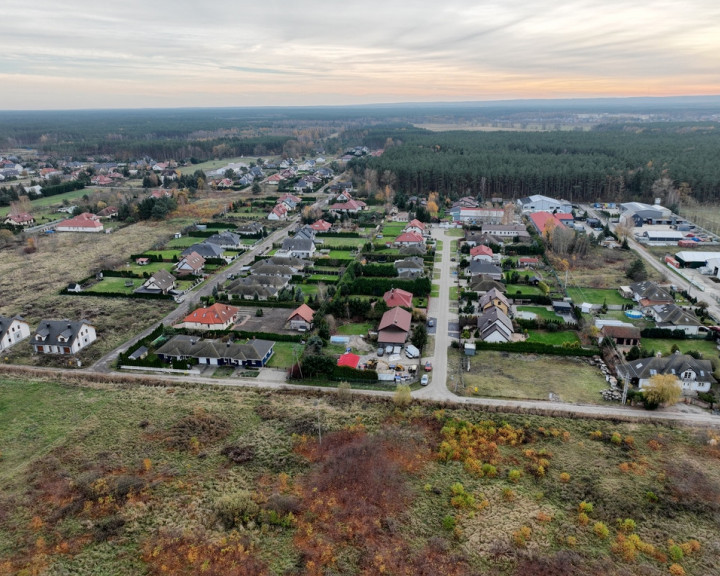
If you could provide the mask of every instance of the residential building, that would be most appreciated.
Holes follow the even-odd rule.
[[[306,304],[302,304],[290,314],[287,321],[289,324],[290,329],[305,332],[311,330],[313,326],[314,310]]]
[[[312,258],[316,250],[313,240],[305,238],[286,238],[283,242],[282,247],[282,251],[290,256],[298,258]]]
[[[600,340],[607,338],[613,341],[616,346],[623,346],[627,347],[636,346],[640,346],[641,342],[641,333],[640,329],[632,325],[623,324],[619,325],[604,325],[600,330]]]
[[[491,248],[485,245],[479,245],[471,248],[470,251],[470,256],[471,260],[475,261],[479,261],[492,262],[494,259],[494,254]]]
[[[99,232],[103,231],[104,227],[98,216],[90,213],[82,213],[82,214],[61,222],[54,228],[58,232]]]
[[[474,224],[498,224],[502,223],[505,213],[502,208],[491,208],[469,207],[457,206],[450,209],[449,213],[452,217],[453,221]]]
[[[74,355],[97,339],[95,328],[88,322],[84,320],[73,322],[69,320],[42,320],[34,334],[31,342],[36,353],[67,355]]]
[[[321,219],[313,223],[310,227],[317,233],[324,233],[329,232],[333,225]]]
[[[238,249],[243,245],[239,235],[228,231],[222,231],[207,238],[204,242],[207,243],[216,245],[224,249]]]
[[[630,291],[634,300],[644,307],[649,307],[657,305],[674,303],[674,298],[670,293],[653,282],[649,281],[641,281],[643,282],[634,283],[629,286]]]
[[[396,307],[389,310],[382,316],[378,329],[378,343],[381,345],[400,345],[405,343],[408,337],[410,330],[412,317],[410,312],[400,307]]]
[[[494,280],[501,280],[503,276],[501,268],[494,264],[478,260],[471,262],[466,271],[467,275],[471,277],[482,275],[488,276]]]
[[[480,334],[480,340],[487,342],[510,342],[514,333],[512,323],[508,316],[499,308],[491,306],[478,317],[477,327]]]
[[[503,311],[506,315],[509,314],[511,307],[510,303],[503,293],[499,290],[495,288],[492,288],[479,298],[478,310],[484,311],[492,307],[496,307]]]
[[[226,260],[224,256],[224,249],[218,245],[205,242],[194,244],[182,251],[181,256],[185,257],[193,253],[196,253],[206,259],[221,259]]]
[[[418,257],[409,257],[404,259],[395,261],[394,266],[398,273],[398,276],[405,278],[415,278],[424,275],[424,262],[422,258]]]
[[[167,271],[163,269],[157,271],[145,281],[141,288],[137,288],[136,292],[143,293],[167,294],[172,290],[174,290],[176,281],[175,277]]]
[[[673,303],[668,304],[660,304],[649,307],[649,310],[656,323],[656,328],[675,330],[682,330],[685,334],[690,336],[699,334],[702,325],[696,316],[691,312],[683,309]]]
[[[189,329],[206,330],[226,330],[236,323],[239,308],[224,304],[216,303],[208,307],[199,308],[190,313],[184,318],[183,323],[184,327]]]
[[[483,224],[482,231],[485,234],[489,234],[493,236],[504,238],[512,238],[517,237],[521,240],[530,238],[530,235],[524,225],[520,224],[511,224],[507,225],[499,224]]]
[[[22,227],[31,226],[35,223],[34,218],[31,214],[27,213],[21,213],[13,214],[11,213],[5,218],[4,223],[9,225]]]
[[[16,344],[30,336],[30,325],[19,316],[10,317],[0,316],[0,352],[7,350]]]
[[[411,292],[401,289],[392,288],[383,294],[383,299],[389,308],[397,307],[398,306],[412,309],[413,305],[412,301],[414,296]]]
[[[426,229],[425,224],[416,219],[411,220],[404,228],[404,232],[411,232],[417,234],[421,236],[425,233]]]
[[[618,377],[642,389],[649,384],[652,376],[660,374],[669,374],[675,376],[681,385],[684,394],[689,394],[708,391],[716,381],[713,375],[713,368],[710,360],[699,360],[688,355],[677,352],[665,357],[657,356],[640,359],[621,364],[617,367]]]
[[[267,340],[254,339],[243,342],[234,342],[230,341],[199,339],[193,336],[177,335],[172,338],[157,350],[156,354],[164,361],[168,362],[191,359],[196,359],[200,365],[227,366],[263,367],[272,355],[275,343]]]
[[[538,212],[529,213],[529,218],[531,223],[539,235],[545,237],[545,235],[551,232],[555,227],[566,228],[565,224],[553,214],[548,212],[540,211]]]
[[[467,290],[479,293],[484,293],[494,289],[503,294],[506,290],[505,284],[502,283],[488,276],[480,274],[471,278]]]
[[[404,232],[397,237],[396,237],[393,243],[396,246],[411,246],[415,245],[420,246],[425,244],[425,240],[422,235],[415,232]]]
[[[193,252],[183,257],[175,266],[175,270],[181,275],[190,274],[198,276],[202,274],[206,259],[196,252]]]

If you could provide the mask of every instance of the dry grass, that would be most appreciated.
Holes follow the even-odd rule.
[[[633,251],[613,250],[602,248],[593,248],[586,257],[570,262],[570,268],[567,285],[603,289],[617,289],[618,286],[628,284],[629,280],[625,275],[628,265],[638,257]],[[660,274],[647,265],[648,279],[653,280],[660,280]],[[551,256],[551,261],[557,270],[562,269],[556,265],[557,263]],[[557,274],[564,282],[564,275],[561,271]]]

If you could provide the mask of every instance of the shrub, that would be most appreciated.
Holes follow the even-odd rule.
[[[671,559],[675,562],[682,560],[684,557],[684,553],[681,547],[676,544],[671,544],[668,549],[668,553]]]
[[[569,536],[566,538],[566,542],[569,547],[575,547],[577,544],[577,538],[573,536]]]
[[[504,500],[510,502],[514,500],[515,500],[516,495],[514,491],[512,489],[508,488],[504,488],[502,492],[502,496]]]
[[[484,464],[483,463],[482,470],[483,474],[487,477],[491,478],[495,478],[497,475],[497,471],[496,467],[488,463]]]
[[[450,515],[446,515],[442,520],[442,526],[445,531],[451,532],[455,530],[456,524],[456,520],[454,516]]]
[[[216,500],[213,507],[218,520],[222,523],[227,531],[237,526],[246,525],[251,521],[256,519],[261,509],[255,501],[251,492],[244,490],[238,492],[222,496]]]
[[[344,403],[349,402],[352,396],[351,387],[348,382],[343,381],[338,384],[337,391],[337,396],[340,401]]]
[[[412,401],[411,390],[408,385],[398,385],[393,397],[393,402],[399,407],[406,407],[410,405]]]
[[[588,514],[592,513],[594,509],[594,505],[591,503],[584,501],[583,501],[579,504],[578,508],[579,512],[583,512]]]
[[[508,480],[513,483],[517,484],[520,480],[522,476],[522,472],[520,470],[516,469],[511,469],[508,473]]]
[[[610,442],[615,445],[620,445],[622,442],[622,437],[618,432],[615,432],[611,435]]]
[[[683,568],[678,564],[674,563],[669,567],[669,571],[671,575],[676,576],[683,576],[686,574]]]
[[[636,527],[636,524],[634,520],[628,518],[624,520],[618,520],[618,530],[626,534],[629,534],[635,531]]]
[[[523,526],[514,532],[512,536],[514,545],[519,548],[525,548],[532,534],[531,528],[527,526]]]
[[[594,533],[601,539],[607,539],[610,533],[608,527],[602,522],[595,522],[593,529]]]
[[[471,509],[475,508],[475,499],[473,495],[466,492],[462,484],[460,483],[456,483],[451,486],[451,492],[453,495],[451,499],[451,505],[458,509]]]
[[[569,482],[571,478],[570,474],[564,472],[562,473],[561,473],[559,478],[561,483],[567,483]]]
[[[578,515],[578,521],[582,526],[586,526],[589,522],[589,516],[584,512],[580,512]]]

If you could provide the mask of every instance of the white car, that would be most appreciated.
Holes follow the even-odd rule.
[[[426,386],[429,384],[429,376],[428,374],[424,374],[421,378],[420,383],[421,385]]]

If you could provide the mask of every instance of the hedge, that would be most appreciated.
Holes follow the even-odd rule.
[[[216,299],[216,301],[231,304],[235,306],[249,306],[256,307],[279,308],[298,308],[302,303],[291,301],[261,300],[243,299],[238,295],[229,295],[226,293],[221,293],[220,297]]]
[[[520,301],[523,301],[537,304],[548,305],[552,305],[552,300],[547,296],[539,294],[513,294],[509,293],[506,293],[506,297],[514,300],[516,304]]]
[[[52,186],[44,186],[41,188],[42,196],[47,197],[61,194],[77,190],[85,189],[85,184],[77,181],[71,181]]]
[[[177,332],[192,335],[197,335],[206,338],[222,338],[229,335],[236,336],[240,338],[246,338],[252,340],[253,338],[276,341],[283,342],[292,342],[299,343],[307,337],[306,335],[296,334],[280,334],[265,332],[256,332],[232,330],[207,330],[199,331],[183,329]]]
[[[58,293],[62,295],[83,296],[91,296],[103,298],[105,297],[114,298],[127,298],[150,299],[172,299],[171,295],[147,293],[134,293],[136,292],[128,293],[106,292],[91,292],[87,291],[79,292],[69,292],[66,287]]]
[[[326,237],[358,238],[362,236],[356,232],[323,232],[317,233],[314,235],[319,238]]]
[[[163,262],[163,257],[159,254],[131,254],[130,257],[131,260],[136,260],[140,258],[148,258],[152,262]]]
[[[540,343],[523,342],[509,343],[491,343],[478,340],[476,343],[476,350],[485,350],[500,351],[518,353],[531,353],[548,355],[567,356],[582,356],[587,357],[599,354],[599,350],[594,348],[592,349],[563,347]]]
[[[374,278],[360,277],[340,286],[348,294],[380,296],[392,288],[402,289],[412,293],[415,296],[425,296],[431,292],[431,281],[426,277],[411,280],[396,278]]]
[[[366,381],[377,381],[378,377],[377,372],[373,370],[360,370],[352,368],[348,366],[335,366],[332,373],[332,377],[336,379],[343,380]]]
[[[683,340],[687,338],[687,334],[682,330],[675,330],[659,328],[646,328],[641,331],[641,337],[645,338],[674,339]]]

